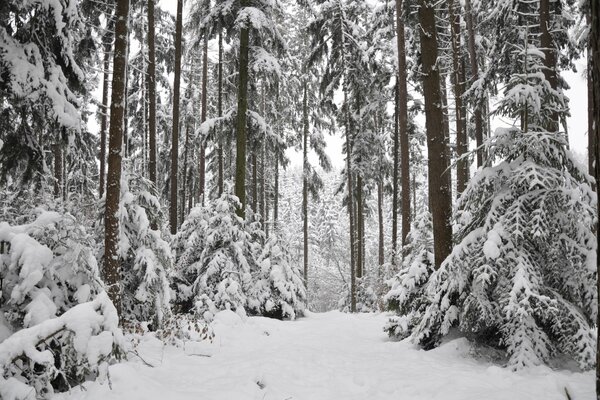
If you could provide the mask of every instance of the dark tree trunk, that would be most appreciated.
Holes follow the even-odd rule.
[[[63,173],[63,157],[62,140],[60,132],[59,134],[56,143],[52,146],[54,162],[54,197],[57,199],[62,199],[63,197],[64,186]]]
[[[594,0],[590,0],[591,6],[591,13],[590,52],[592,60],[591,78],[593,83],[593,122],[592,124],[595,147],[595,159],[600,160],[600,83],[600,53],[600,2]],[[596,373],[596,398],[600,400],[600,335],[597,335],[597,342]],[[595,167],[596,187],[600,189],[600,165],[596,162]],[[597,235],[597,270],[600,270],[600,235]],[[600,277],[597,281],[597,297],[598,303],[600,306]],[[597,317],[596,326],[600,326],[600,312]],[[600,214],[600,203],[598,203],[598,211]]]
[[[103,49],[104,53],[103,66],[103,80],[102,99],[101,110],[100,133],[100,150],[99,189],[99,197],[101,198],[104,194],[105,187],[106,159],[106,137],[107,133],[109,108],[108,104],[109,82],[110,56],[112,45],[112,40],[114,36],[112,32],[114,28],[114,17],[110,14],[107,24],[106,32],[103,37]]]
[[[457,194],[460,195],[465,189],[469,179],[469,164],[467,159],[460,160],[468,151],[468,139],[466,129],[466,124],[465,111],[463,105],[464,83],[465,78],[464,69],[464,65],[462,61],[460,40],[461,36],[460,5],[457,6],[455,0],[449,0],[448,5],[451,27],[452,52],[453,72],[453,84],[455,100],[456,130],[456,148],[459,161],[457,163]]]
[[[218,117],[222,117],[222,97],[223,67],[222,63],[223,51],[222,30],[219,26],[218,43],[218,85],[217,108]],[[224,172],[223,149],[224,138],[220,123],[219,123],[217,156],[218,160],[218,197],[222,195],[224,188]]]
[[[363,195],[363,182],[362,177],[359,172],[357,175],[357,199],[356,203],[357,209],[357,248],[356,271],[356,275],[359,280],[363,277],[363,271],[364,229],[363,223],[364,223]]]
[[[472,83],[479,78],[479,69],[475,45],[475,36],[474,17],[471,2],[471,0],[465,0],[466,23],[468,40],[468,48],[469,52],[472,77],[470,82]],[[474,104],[474,111],[475,133],[477,150],[476,154],[477,158],[477,167],[481,167],[483,164],[483,150],[481,147],[483,143],[483,122],[481,109],[478,104]]]
[[[346,90],[344,89],[344,100],[346,128],[346,159],[347,179],[348,205],[349,223],[350,245],[350,268],[351,282],[350,295],[351,299],[350,310],[352,312],[356,312],[356,294],[355,243],[354,209],[353,204],[354,200],[353,195],[352,162],[351,163],[352,151],[352,138],[350,118],[349,114]]]
[[[182,48],[182,14],[183,0],[177,0],[177,12],[175,42],[175,60],[174,83],[173,110],[173,124],[171,150],[170,192],[170,228],[171,234],[176,234],[178,227],[178,215],[177,211],[178,201],[178,173],[179,139],[180,95],[181,62]]]
[[[240,30],[239,79],[236,136],[236,164],[235,187],[235,193],[240,202],[240,207],[237,212],[239,216],[244,217],[246,206],[245,180],[246,174],[246,152],[247,138],[246,125],[248,78],[248,73],[249,31],[248,27],[244,24]],[[241,0],[240,5],[241,9],[248,6],[248,0]]]
[[[304,279],[306,288],[308,289],[308,138],[309,132],[308,109],[308,85],[305,79],[303,86],[303,202],[302,206],[303,224],[303,255]]]
[[[258,170],[257,161],[257,157],[255,152],[252,152],[251,156],[252,172],[252,211],[256,213],[258,212],[257,206],[258,204],[258,177],[257,168]]]
[[[207,82],[208,78],[208,71],[207,67],[208,61],[208,37],[205,37],[204,41],[202,65],[202,85],[201,104],[202,108],[201,113],[201,123],[205,122],[207,117],[207,92],[208,86]],[[206,151],[204,141],[204,137],[201,137],[201,140],[199,152],[199,171],[198,194],[199,200],[203,205],[205,201],[206,173]]]
[[[410,176],[409,151],[408,114],[407,104],[408,100],[406,62],[405,40],[404,29],[403,12],[402,8],[403,4],[402,0],[396,1],[396,22],[398,54],[398,126],[400,145],[401,178],[402,186],[402,244],[406,244],[406,239],[410,230],[411,218]]]
[[[156,71],[155,48],[155,0],[148,0],[147,14],[148,22],[148,63],[146,80],[147,84],[148,102],[148,113],[149,117],[148,121],[149,135],[149,179],[156,188],[157,184],[157,171],[156,126]],[[152,220],[152,228],[157,229],[156,222]]]
[[[116,14],[115,39],[113,65],[113,72],[109,134],[109,145],[106,200],[105,207],[105,244],[103,276],[108,293],[119,314],[121,310],[121,298],[119,244],[119,213],[121,166],[123,146],[123,123],[125,111],[125,86],[128,40],[128,28],[127,24],[129,11],[129,0],[118,0],[116,6]]]
[[[396,83],[395,98],[394,126],[393,161],[393,172],[392,174],[393,178],[392,209],[392,265],[396,264],[397,249],[398,239],[397,241],[398,229],[398,206],[399,178],[399,143],[398,110],[399,106],[398,85]]]
[[[558,86],[558,81],[556,71],[556,58],[555,49],[550,31],[551,31],[550,4],[550,0],[540,0],[540,7],[539,11],[540,15],[540,45],[545,55],[544,64],[544,74],[545,78],[549,83],[552,89],[556,90]],[[551,120],[545,128],[550,132],[558,132],[559,126],[558,115],[556,112],[551,115]]]
[[[273,231],[277,233],[278,226],[277,228],[278,220],[278,211],[279,189],[279,158],[277,149],[276,147],[275,156],[275,171],[273,201]]]
[[[379,267],[378,271],[381,272],[381,266],[385,263],[384,248],[384,236],[383,213],[383,180],[379,180],[377,188],[378,202],[378,226],[379,230],[378,253],[378,261]]]
[[[444,115],[442,107],[443,101],[441,93],[440,76],[437,68],[438,48],[435,19],[435,12],[432,4],[426,0],[420,0],[419,19],[422,28],[420,32],[421,48],[423,71],[423,89],[425,101],[425,108],[428,154],[429,194],[433,224],[435,269],[438,269],[446,257],[450,254],[452,246],[452,230],[450,222],[451,212],[450,174],[448,173],[449,161],[448,148],[445,134]]]

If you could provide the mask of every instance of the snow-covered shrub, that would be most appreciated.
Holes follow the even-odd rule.
[[[505,347],[510,358],[509,365],[515,368],[543,363],[557,352],[569,355],[578,361],[582,369],[594,366],[595,342],[591,330],[597,314],[596,276],[596,240],[593,229],[595,217],[596,196],[590,185],[591,179],[567,149],[567,144],[563,136],[546,132],[532,131],[524,133],[517,129],[498,129],[487,145],[490,158],[500,163],[482,169],[474,176],[459,200],[457,208],[458,243],[438,271],[433,272],[428,284],[429,303],[420,322],[412,329],[412,339],[423,344],[436,344],[452,325],[481,341]]]
[[[93,301],[77,305],[58,317],[45,320],[36,325],[19,331],[0,343],[0,398],[7,400],[32,400],[38,398],[50,398],[55,391],[63,391],[86,380],[99,378],[101,381],[107,378],[108,364],[115,356],[120,356],[123,345],[122,335],[118,325],[119,318],[115,308],[105,292],[101,292]]]
[[[169,317],[171,293],[169,285],[168,274],[173,264],[173,257],[170,245],[164,238],[159,228],[159,222],[163,219],[160,204],[151,182],[139,175],[124,173],[121,182],[121,192],[119,213],[120,229],[119,252],[122,263],[121,271],[122,283],[122,320],[133,322],[148,322],[153,323],[155,328],[160,327],[164,318]],[[99,252],[103,253],[103,245]]]
[[[305,308],[306,294],[302,277],[297,267],[291,263],[291,257],[288,251],[282,247],[277,238],[273,237],[266,242],[257,260],[258,268],[253,274],[252,284],[249,295],[248,306],[252,313],[281,319],[286,318],[295,319],[296,316],[301,316]]]
[[[221,197],[203,206],[196,206],[183,224],[176,240],[176,248],[182,251],[177,263],[178,297],[182,312],[193,311],[199,316],[209,321],[220,310],[228,309],[244,314],[247,303],[247,291],[251,281],[251,271],[255,263],[251,236],[246,227],[244,220],[235,214],[239,203],[238,198],[231,194],[229,187]]]
[[[4,222],[0,223],[0,242],[4,243],[0,260],[0,310],[9,324],[12,331],[29,327],[61,314],[77,304],[85,302],[102,289],[97,263],[92,250],[94,245],[93,237],[70,215],[37,210],[38,216],[32,223],[12,226]]]
[[[418,324],[427,305],[427,296],[425,290],[425,286],[434,269],[433,240],[433,231],[431,215],[427,210],[426,205],[422,203],[419,213],[412,224],[411,229],[402,250],[403,256],[400,270],[395,276],[386,282],[390,289],[384,298],[388,310],[396,312],[399,316],[391,318],[384,329],[390,336],[401,338],[407,337],[414,326]]]

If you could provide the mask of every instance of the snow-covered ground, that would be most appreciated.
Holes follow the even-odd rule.
[[[432,351],[424,352],[405,342],[390,342],[382,330],[387,318],[385,314],[346,314],[335,312],[316,314],[294,321],[285,322],[258,317],[249,318],[244,322],[233,312],[222,312],[217,315],[214,327],[216,336],[213,343],[188,343],[185,348],[164,347],[158,340],[146,336],[138,348],[139,355],[155,367],[151,368],[138,359],[115,365],[110,368],[112,391],[107,384],[87,383],[85,392],[76,387],[70,393],[58,395],[57,399],[124,400],[146,399],[235,400],[256,399],[273,400],[394,399],[495,400],[557,399],[566,400],[565,387],[573,400],[590,400],[594,398],[594,373],[576,373],[541,367],[514,373],[485,361],[474,359],[469,353],[469,344],[463,339],[453,340]]]

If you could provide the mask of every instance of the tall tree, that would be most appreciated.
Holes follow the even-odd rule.
[[[247,116],[248,100],[247,96],[248,92],[249,34],[249,28],[250,20],[240,21],[239,70],[237,109],[236,136],[236,163],[235,186],[235,194],[238,198],[240,202],[240,207],[237,212],[239,216],[244,217],[246,208],[246,193],[245,189],[246,171],[247,125],[246,127]],[[249,4],[248,0],[241,0],[239,16],[245,11]]]
[[[175,40],[175,65],[174,84],[173,107],[173,123],[171,147],[170,193],[170,230],[172,234],[176,234],[178,227],[178,182],[179,130],[180,108],[181,61],[182,51],[182,32],[183,18],[182,14],[183,0],[177,0],[177,10]]]
[[[426,0],[420,0],[419,19],[422,28],[420,33],[424,97],[428,151],[429,195],[433,224],[435,268],[439,268],[444,259],[450,254],[452,247],[452,228],[450,223],[451,211],[451,183],[449,167],[449,153],[447,141],[445,134],[443,104],[440,75],[437,67],[438,47],[435,10],[433,4]]]
[[[600,82],[600,4],[598,1],[590,0],[591,6],[591,17],[590,48],[592,70],[590,75],[594,83],[592,96],[593,102],[594,120],[592,125],[594,130],[591,134],[595,140],[595,159],[600,161],[600,85],[597,83]],[[596,350],[596,398],[600,400],[600,335],[597,335]],[[596,271],[600,270],[600,235],[596,234],[597,240],[597,244]],[[596,161],[595,168],[596,188],[600,188],[600,165]],[[597,278],[597,300],[600,304],[600,278]],[[600,314],[597,313],[596,326],[600,326]],[[600,203],[598,203],[598,212],[600,212]]]
[[[147,86],[148,106],[148,115],[149,155],[148,160],[149,178],[153,185],[157,184],[156,158],[157,154],[156,143],[156,69],[155,46],[155,0],[148,0],[147,12],[148,26],[147,38],[148,52],[148,61],[146,81]]]
[[[471,0],[465,0],[466,25],[467,29],[468,44],[471,72],[471,83],[474,83],[479,77],[479,67],[475,43],[475,14],[473,9]],[[477,96],[475,96],[474,113],[475,135],[477,150],[476,155],[478,167],[482,166],[484,161],[483,150],[481,147],[483,144],[483,120],[481,107],[478,103]]]
[[[113,62],[113,71],[109,136],[109,147],[105,215],[105,241],[104,264],[104,280],[110,297],[117,310],[121,311],[120,261],[119,252],[119,212],[120,194],[121,166],[123,146],[123,136],[125,108],[125,88],[128,40],[129,0],[118,0],[115,13],[115,38]]]
[[[108,114],[109,107],[108,104],[109,82],[110,56],[112,48],[113,33],[114,27],[114,19],[111,14],[107,14],[106,31],[103,36],[103,79],[101,112],[100,131],[100,152],[99,156],[100,160],[99,173],[99,197],[103,197],[106,184],[105,185],[106,162],[106,142]]]

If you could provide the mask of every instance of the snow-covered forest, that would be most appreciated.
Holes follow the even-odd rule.
[[[600,399],[598,340],[598,201],[600,145],[600,0],[1,0],[0,5],[0,399],[242,399]],[[572,102],[587,104],[587,130],[571,133]],[[581,76],[588,88],[574,93],[566,76]]]

